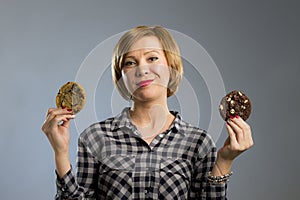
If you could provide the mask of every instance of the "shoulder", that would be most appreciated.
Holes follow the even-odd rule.
[[[128,117],[128,108],[124,108],[122,112],[115,116],[96,123],[92,124],[87,128],[80,134],[79,140],[86,143],[95,143],[95,142],[99,143],[103,142],[104,138],[108,137],[112,137],[116,131],[122,127],[126,127],[130,125],[130,123]]]
[[[106,136],[112,133],[112,125],[114,118],[108,118],[108,119],[98,122],[92,124],[83,131],[80,135],[78,139],[78,146],[81,147],[92,153],[94,152],[96,154],[100,151],[102,146],[105,144]]]
[[[175,118],[174,125],[178,131],[182,132],[183,133],[187,136],[190,136],[205,140],[211,140],[211,136],[208,134],[206,130],[192,124],[182,119],[181,120],[181,116],[177,114]]]
[[[211,151],[215,149],[216,146],[210,134],[205,130],[201,128],[191,124],[183,120],[180,120],[179,124],[178,122],[178,130],[183,133],[185,137],[190,143],[195,145],[196,150],[200,155],[204,156]]]
[[[111,131],[112,128],[112,124],[114,120],[113,116],[112,118],[109,118],[102,121],[98,122],[92,124],[88,127],[81,133],[79,138],[84,140],[88,140],[91,137],[95,137],[99,135],[101,135],[109,131]]]

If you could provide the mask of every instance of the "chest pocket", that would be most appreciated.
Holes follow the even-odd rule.
[[[187,160],[179,159],[175,159],[169,158],[171,159],[162,159],[160,165],[160,180],[159,195],[159,199],[187,199],[191,183],[191,178],[192,170],[191,163]],[[171,193],[170,191],[170,187],[172,191]]]
[[[166,158],[168,159],[162,159],[160,164],[160,168],[161,174],[166,174],[170,173],[174,175],[182,178],[186,181],[190,182],[191,181],[192,167],[190,161],[181,159]]]
[[[132,172],[135,166],[135,158],[134,156],[122,155],[112,155],[114,156],[109,156],[102,159],[99,171],[100,175],[101,174],[111,171],[123,171]]]

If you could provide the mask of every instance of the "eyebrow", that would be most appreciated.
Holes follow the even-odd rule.
[[[156,50],[151,50],[144,53],[145,56],[146,54],[154,52],[159,54],[160,52]]]
[[[146,52],[142,55],[146,55],[153,52],[156,53],[160,54],[161,53],[157,50],[151,50]],[[125,55],[124,59],[125,57],[125,59],[128,58],[135,58],[135,56],[131,55]],[[128,53],[130,53],[129,51]]]

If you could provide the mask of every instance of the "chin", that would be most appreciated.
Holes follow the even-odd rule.
[[[136,93],[132,96],[136,97],[134,98],[140,101],[150,101],[162,99],[162,98],[167,95],[166,94],[165,92],[159,91],[153,89],[149,89],[149,91],[140,91],[134,92]]]

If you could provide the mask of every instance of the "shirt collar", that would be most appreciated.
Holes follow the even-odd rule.
[[[185,133],[184,129],[185,125],[185,123],[182,119],[180,115],[177,111],[170,111],[172,115],[173,114],[175,117],[175,118],[172,124],[169,129],[170,130],[172,130],[172,132],[180,133],[184,134]]]
[[[116,116],[112,122],[112,130],[113,130],[119,129],[124,127],[131,128],[135,126],[131,123],[131,122],[129,114],[129,109],[131,108],[127,107],[123,109],[121,113]]]
[[[129,111],[130,109],[131,108],[127,107],[123,109],[121,113],[116,116],[112,122],[112,127],[111,125],[112,131],[115,130],[122,128],[135,129],[135,127],[132,123],[130,119]],[[175,118],[169,130],[172,130],[172,132],[179,132],[183,133],[183,127],[185,123],[182,121],[181,117],[178,112],[174,111],[170,111],[175,117]]]

